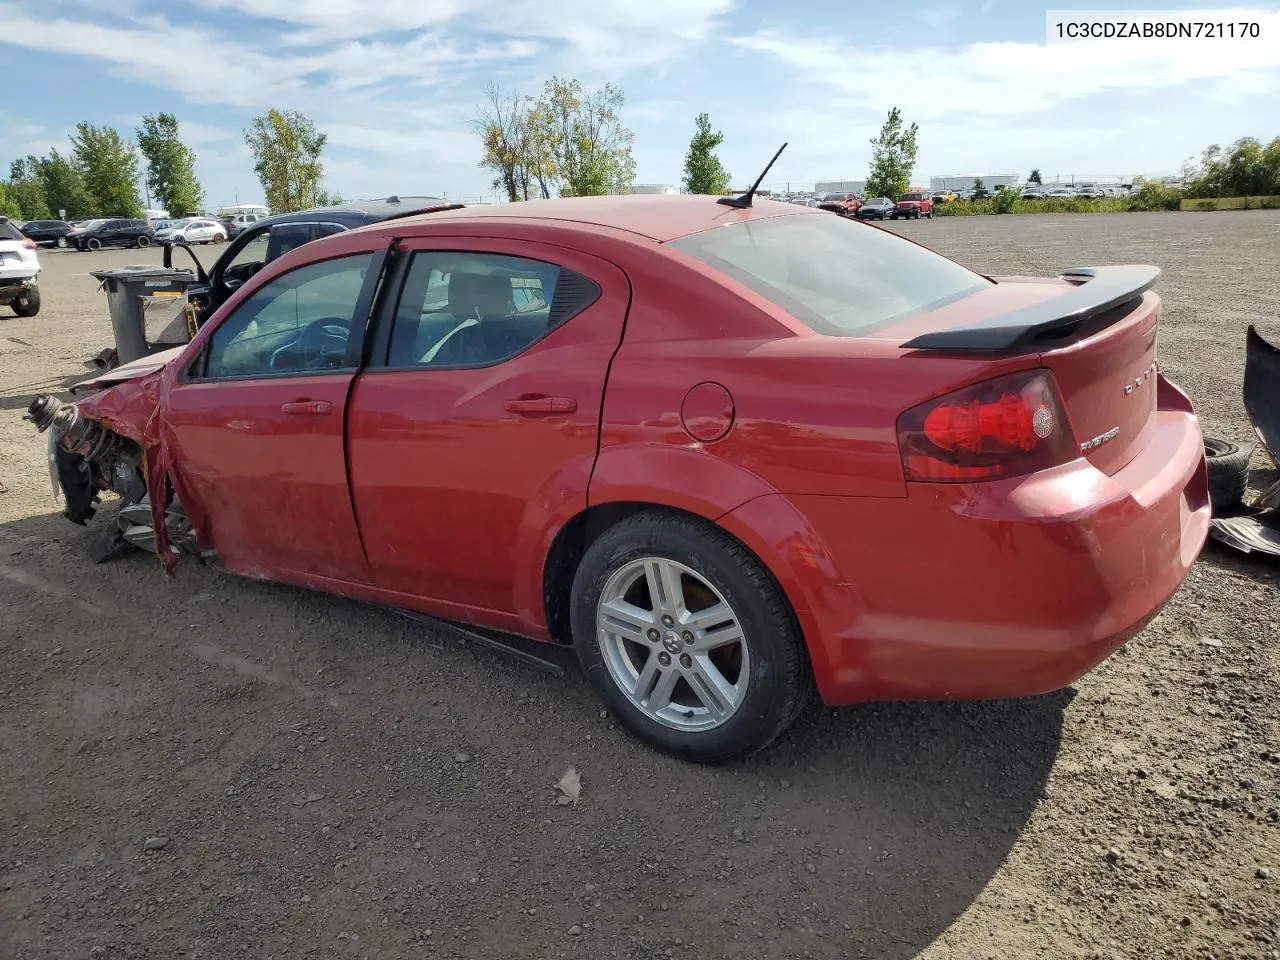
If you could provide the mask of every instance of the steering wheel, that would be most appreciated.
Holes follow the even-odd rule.
[[[272,353],[269,365],[271,369],[278,369],[282,357],[295,353],[301,354],[301,369],[322,369],[333,358],[345,358],[350,322],[340,318],[323,318],[307,325],[295,340],[280,347]],[[315,364],[311,363],[314,354]]]

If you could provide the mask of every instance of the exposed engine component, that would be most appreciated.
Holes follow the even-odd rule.
[[[49,436],[50,473],[56,495],[60,490],[65,501],[64,516],[83,527],[96,514],[95,504],[102,490],[112,490],[121,496],[121,507],[112,522],[99,532],[90,550],[95,560],[101,563],[131,548],[156,551],[150,497],[141,468],[142,452],[134,442],[94,422],[81,417],[75,403],[65,403],[50,395],[38,395],[31,404],[25,418]],[[210,555],[200,550],[182,504],[175,495],[165,509],[165,525],[171,551],[203,558]]]
[[[39,432],[50,430],[62,441],[62,446],[90,461],[104,460],[119,448],[123,438],[98,424],[80,417],[76,405],[72,403],[64,403],[51,395],[38,395],[30,405],[25,419],[34,423]]]
[[[38,395],[30,405],[25,418],[33,423],[39,431],[49,434],[49,467],[55,495],[61,492],[65,502],[63,515],[82,526],[97,513],[94,504],[102,490],[114,490],[128,503],[145,496],[146,489],[138,468],[142,456],[135,444],[99,424],[81,417],[75,404],[63,402],[49,395]]]

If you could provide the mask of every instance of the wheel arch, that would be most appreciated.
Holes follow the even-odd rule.
[[[759,562],[766,574],[778,589],[796,625],[807,655],[812,660],[807,630],[812,623],[803,591],[799,591],[790,572],[780,567],[784,557],[769,546],[767,532],[755,536],[744,529],[744,524],[726,514],[718,517],[663,503],[640,500],[610,502],[588,507],[575,515],[559,529],[547,552],[543,568],[543,612],[552,640],[562,644],[571,644],[570,617],[570,597],[574,578],[583,556],[592,543],[616,524],[637,514],[647,512],[675,517],[692,518],[713,526],[740,546]]]

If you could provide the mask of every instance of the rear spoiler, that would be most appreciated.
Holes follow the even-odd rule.
[[[1058,296],[1009,313],[990,317],[972,325],[926,333],[904,343],[903,348],[961,352],[1014,352],[1056,346],[1087,336],[1118,320],[1160,277],[1160,268],[1147,265],[1122,265],[1071,269],[1058,275],[1075,285]]]

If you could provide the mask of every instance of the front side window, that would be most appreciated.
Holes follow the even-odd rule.
[[[991,282],[943,257],[887,231],[878,230],[837,217],[794,215],[731,224],[670,241],[668,245],[738,281],[820,334],[832,336],[868,336],[910,314],[933,309],[986,288]]]
[[[211,335],[204,374],[206,378],[242,377],[290,373],[320,372],[348,367],[347,346],[359,298],[374,254],[367,253],[315,263],[292,271],[269,282],[246,299]]]
[[[470,252],[425,252],[413,254],[392,329],[388,365],[395,367],[476,367],[498,363],[517,355],[596,300],[601,291],[590,279],[547,262],[505,255]]]

